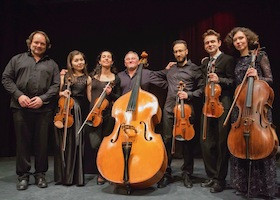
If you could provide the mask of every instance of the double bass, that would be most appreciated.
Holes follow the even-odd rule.
[[[141,63],[138,68],[136,80],[135,84],[132,90],[119,98],[114,104],[112,110],[112,115],[115,119],[115,125],[112,133],[108,136],[104,138],[100,146],[97,156],[97,166],[100,173],[104,178],[120,186],[127,188],[127,193],[129,194],[131,188],[147,188],[158,182],[163,176],[167,167],[167,154],[160,134],[154,133],[154,128],[155,122],[159,122],[161,118],[161,111],[156,97],[150,93],[141,89],[140,86],[143,64]]]

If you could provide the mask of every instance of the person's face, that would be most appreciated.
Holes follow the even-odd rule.
[[[221,41],[219,40],[218,40],[217,36],[213,35],[209,35],[204,38],[204,47],[205,51],[211,56],[214,56],[218,51],[221,45]]]
[[[137,68],[139,63],[139,59],[137,55],[133,53],[130,53],[126,55],[124,60],[124,64],[128,70],[132,70],[131,71],[136,69]]]
[[[32,54],[36,56],[42,57],[43,53],[44,54],[46,50],[46,39],[44,35],[39,33],[36,33],[33,37],[32,41],[30,45],[30,49]]]
[[[85,60],[81,54],[78,54],[74,56],[71,62],[74,73],[75,71],[82,72],[85,66]]]
[[[248,50],[248,43],[246,35],[241,31],[238,31],[233,37],[233,44],[236,49],[240,52],[247,50]]]
[[[180,44],[176,44],[173,48],[173,52],[174,56],[178,63],[183,63],[186,59],[188,54],[188,50],[184,44],[178,43]]]
[[[102,53],[100,57],[99,63],[102,67],[109,68],[112,66],[113,62],[112,58],[112,54],[110,52],[106,51],[102,52]]]

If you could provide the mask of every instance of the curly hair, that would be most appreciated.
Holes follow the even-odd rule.
[[[105,52],[109,52],[111,54],[113,63],[111,67],[111,72],[115,74],[117,74],[117,70],[114,64],[114,56],[112,52],[107,50],[105,50],[101,52],[97,57],[96,61],[96,65],[92,73],[91,72],[91,76],[94,77],[96,74],[98,78],[100,77],[101,73],[102,66],[99,63],[100,60],[103,53]]]
[[[82,55],[82,56],[85,61],[85,67],[83,69],[83,73],[87,76],[88,76],[87,67],[87,63],[86,58],[84,54],[84,53],[81,52],[77,50],[75,50],[71,51],[68,55],[67,60],[67,67],[68,73],[67,71],[66,77],[70,77],[72,83],[76,81],[76,76],[75,78],[72,66],[72,61],[74,57],[74,56],[78,55]]]
[[[253,46],[257,42],[259,42],[259,36],[254,32],[248,28],[242,27],[235,27],[228,33],[224,40],[224,41],[231,52],[235,54],[239,53],[234,46],[233,42],[233,37],[234,37],[236,33],[240,31],[244,33],[247,39],[248,45],[248,47]]]
[[[26,40],[26,43],[29,51],[30,47],[30,46],[32,42],[34,35],[38,33],[44,35],[44,36],[46,40],[46,48],[49,49],[51,48],[51,44],[50,40],[48,36],[45,32],[37,30],[37,31],[32,32]]]

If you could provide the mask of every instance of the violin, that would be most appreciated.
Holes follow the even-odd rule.
[[[189,119],[191,116],[192,110],[190,105],[186,104],[184,104],[184,100],[177,97],[176,105],[175,106],[173,110],[174,110],[174,122],[173,133],[173,137],[178,140],[190,140],[194,137],[195,133],[193,126],[190,122]],[[183,91],[184,87],[185,89],[185,85],[181,80],[179,83],[178,89],[179,87],[179,91]],[[180,101],[180,104],[178,104],[178,101]]]
[[[262,159],[276,154],[279,143],[274,127],[268,120],[267,115],[268,110],[272,107],[274,96],[273,90],[264,80],[254,80],[254,77],[247,77],[247,73],[246,73],[242,82],[235,90],[235,98],[233,104],[234,105],[235,101],[239,111],[239,115],[237,120],[233,123],[230,131],[228,137],[228,147],[231,154],[238,158],[244,159],[255,160]],[[254,67],[257,53],[255,49],[250,67]]]
[[[219,100],[220,95],[222,90],[220,85],[212,81],[208,82],[208,79],[206,79],[207,82],[205,88],[204,93],[205,91],[205,102],[202,110],[204,115],[203,126],[203,140],[207,139],[206,138],[207,128],[207,117],[215,118],[219,118],[223,113],[224,112],[224,108],[222,104]],[[208,68],[208,72],[207,74],[216,72],[215,71],[215,61],[213,61]]]
[[[161,117],[161,110],[157,98],[150,93],[141,89],[140,86],[143,64],[141,63],[138,68],[136,80],[135,84],[132,90],[119,98],[114,104],[112,110],[112,115],[115,119],[115,126],[113,132],[108,136],[104,138],[100,146],[97,156],[97,166],[101,175],[108,180],[116,184],[127,188],[127,193],[130,194],[130,188],[147,188],[158,182],[164,175],[167,165],[167,156],[164,144],[160,135],[154,133],[154,123],[160,121]]]
[[[69,128],[73,125],[74,121],[73,115],[71,113],[72,108],[73,110],[74,104],[74,99],[70,97],[70,95],[67,96],[69,97],[61,96],[58,102],[59,110],[57,114],[55,115],[54,120],[54,124],[57,128],[61,129],[64,128],[63,142],[62,149],[65,150],[66,141],[67,133],[67,128]],[[71,79],[69,76],[67,83],[67,90],[69,90],[70,92]]]
[[[87,118],[87,120],[92,122],[93,127],[98,127],[103,121],[102,112],[108,107],[109,103],[109,102],[106,98],[106,90],[108,86],[113,86],[113,83],[109,82],[108,82],[100,96],[95,101],[95,103],[92,109]]]

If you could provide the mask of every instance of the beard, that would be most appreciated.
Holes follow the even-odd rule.
[[[181,58],[176,58],[178,64],[180,65],[184,63],[186,59],[186,57],[183,58],[179,59]]]

